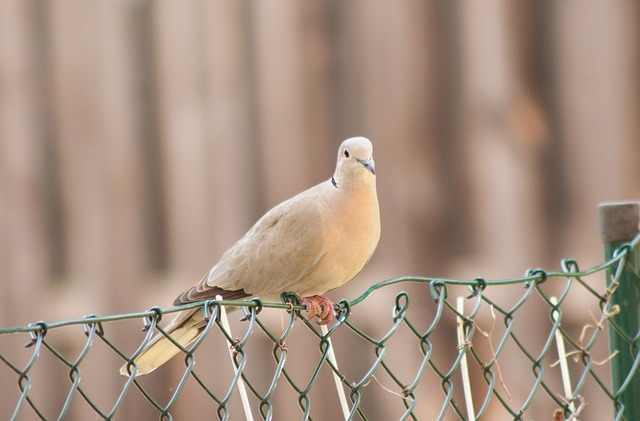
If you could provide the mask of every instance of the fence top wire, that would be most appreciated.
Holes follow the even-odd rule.
[[[297,410],[301,419],[326,418],[327,398],[322,393],[329,377],[334,376],[345,419],[467,419],[498,414],[523,421],[539,407],[552,408],[554,419],[584,418],[589,403],[606,402],[616,419],[624,419],[624,408],[616,400],[627,384],[614,392],[608,382],[608,366],[616,355],[616,350],[602,351],[607,329],[622,330],[615,324],[616,307],[611,305],[622,272],[629,269],[630,253],[637,252],[640,236],[619,248],[610,260],[583,271],[572,258],[561,261],[561,271],[528,270],[524,277],[494,280],[480,278],[464,280],[419,277],[400,277],[379,282],[351,301],[344,300],[336,305],[337,320],[329,329],[321,329],[298,315],[304,309],[291,294],[283,294],[281,303],[215,300],[124,314],[86,317],[54,322],[42,321],[25,326],[0,328],[0,386],[10,391],[0,402],[10,413],[0,412],[0,419],[80,419],[83,410],[103,419],[126,418],[126,405],[140,405],[164,419],[172,419],[175,413],[185,413],[179,404],[187,390],[198,388],[220,419],[228,419],[235,410],[248,417],[251,410],[264,419],[274,419],[274,413],[293,419]],[[158,387],[142,378],[122,378],[110,399],[104,399],[104,390],[89,387],[90,355],[97,342],[107,349],[113,370],[132,359],[136,351],[124,352],[116,322],[143,320],[146,330],[137,342],[138,351],[157,331],[165,334],[159,324],[164,315],[201,307],[208,317],[204,336],[187,349],[182,349],[184,363],[178,383],[158,395]],[[47,406],[36,398],[38,377],[54,375],[35,369],[44,355],[62,364],[68,378],[68,391],[57,404]],[[213,380],[205,368],[195,370],[196,359],[205,363],[209,356],[197,351],[208,335],[231,351],[233,371],[222,382],[219,372]],[[358,316],[356,307],[364,305],[375,291],[395,287],[406,288],[393,296],[390,319],[376,311],[376,324]],[[69,352],[51,337],[64,327],[81,325],[85,336],[78,351]],[[535,302],[549,318],[541,324],[542,338],[533,341],[526,324]],[[234,334],[221,320],[221,309],[241,308],[245,316]],[[296,347],[302,347],[300,340],[309,342],[309,333],[319,352],[294,367]],[[638,371],[640,332],[624,336],[635,357],[628,379]],[[280,309],[281,321],[277,328],[263,317],[263,309]],[[464,289],[468,311],[461,308],[449,294],[454,290]],[[570,302],[585,299],[593,304],[587,313],[577,314]],[[501,298],[501,289],[514,285],[520,292],[509,302]],[[307,338],[295,340],[294,324],[306,325]],[[12,346],[20,333],[30,337],[25,348]],[[265,360],[264,354],[270,354],[271,364],[263,370],[251,360]],[[511,360],[518,361],[516,380],[501,365],[513,367]],[[569,349],[564,356],[555,351],[560,342]],[[416,287],[427,288],[430,301],[426,300]],[[604,282],[593,274],[610,273]],[[243,410],[235,397],[240,396],[247,406]],[[348,343],[348,353],[341,349],[341,343]]]

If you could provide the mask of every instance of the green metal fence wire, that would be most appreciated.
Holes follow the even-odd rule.
[[[284,293],[281,304],[252,301],[210,301],[169,308],[154,308],[143,312],[76,319],[50,323],[38,322],[26,326],[0,329],[0,380],[12,383],[16,398],[4,414],[12,419],[65,419],[78,404],[88,405],[96,419],[128,419],[122,406],[134,394],[148,402],[160,419],[171,419],[189,387],[200,388],[202,398],[210,401],[214,409],[207,418],[240,419],[251,416],[238,405],[239,392],[246,391],[251,414],[262,419],[320,419],[324,405],[315,401],[323,376],[337,378],[347,399],[343,412],[348,419],[385,419],[379,413],[382,400],[394,419],[465,419],[475,418],[524,420],[537,405],[553,408],[546,419],[588,419],[589,410],[606,405],[615,420],[629,419],[618,399],[638,373],[640,331],[624,334],[627,373],[617,391],[610,386],[609,366],[617,361],[620,350],[606,350],[607,330],[622,331],[613,319],[620,309],[611,303],[623,278],[629,282],[630,259],[637,259],[640,236],[614,250],[610,259],[590,269],[580,269],[576,260],[562,260],[561,271],[528,270],[524,277],[498,280],[479,279],[463,280],[405,277],[378,282],[352,301],[342,301],[336,305],[337,321],[324,331],[299,315],[304,308],[296,303],[295,297]],[[209,319],[204,335],[188,349],[182,349],[183,370],[168,395],[155,396],[156,389],[146,379],[156,373],[141,377],[118,377],[122,384],[117,394],[97,403],[98,391],[87,388],[85,378],[91,372],[85,367],[95,345],[102,342],[117,365],[126,364],[161,328],[161,320],[173,312],[201,306]],[[47,412],[32,395],[32,386],[38,375],[36,367],[45,354],[62,364],[67,377],[54,380],[65,390],[55,413]],[[197,370],[196,362],[209,356],[198,352],[206,341],[222,341],[231,351],[234,370],[224,378]],[[137,349],[124,350],[112,337],[123,321],[142,320],[145,326]],[[52,340],[64,327],[80,326],[85,336],[80,350],[73,357]],[[305,376],[291,360],[299,343],[292,340],[295,335],[305,335],[303,341],[315,343],[317,351],[303,356]],[[221,309],[241,308],[244,316],[231,333],[221,321]],[[296,401],[298,414],[279,410],[283,388]],[[21,352],[7,352],[4,344],[29,339]],[[531,320],[533,302],[547,314],[543,320]],[[458,343],[449,339],[459,320],[463,341]],[[462,290],[467,310],[460,310],[453,297]],[[265,316],[268,308],[282,319],[275,326]],[[540,341],[531,338],[535,321],[544,333]],[[374,316],[357,313],[373,300]],[[565,356],[557,354],[558,339],[568,348]],[[463,392],[463,381],[470,380],[472,397]],[[631,271],[632,282],[640,283],[639,273]],[[508,360],[515,352],[519,357],[514,364]],[[559,375],[561,364],[571,368]],[[272,360],[270,364],[263,363],[267,352]],[[349,350],[340,347],[349,338]],[[338,357],[331,357],[332,346]]]

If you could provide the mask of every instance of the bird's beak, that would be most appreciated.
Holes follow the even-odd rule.
[[[375,165],[373,159],[369,158],[370,159],[358,159],[358,162],[361,164],[370,171],[371,171],[371,173],[375,174]]]

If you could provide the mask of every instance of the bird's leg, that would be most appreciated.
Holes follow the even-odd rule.
[[[318,296],[311,296],[309,297],[298,297],[299,304],[306,306],[306,309],[309,313],[307,320],[309,320],[321,313],[321,306],[315,298]]]
[[[307,319],[308,321],[315,317],[318,317],[318,324],[325,325],[331,322],[334,318],[334,312],[333,303],[328,298],[317,295],[306,297],[298,297],[298,301],[300,304],[305,305],[307,309],[310,313]]]
[[[334,304],[327,298],[322,296],[318,296],[318,299],[322,308],[322,312],[318,315],[319,319],[318,323],[321,325],[325,325],[331,322],[334,318]]]

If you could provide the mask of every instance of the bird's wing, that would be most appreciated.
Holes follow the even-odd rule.
[[[175,301],[175,305],[214,298],[219,294],[225,299],[239,299],[251,296],[266,294],[279,294],[298,281],[313,270],[324,254],[321,206],[322,185],[318,185],[280,204],[266,214],[233,246],[223,255],[221,259],[199,283],[179,296]]]

